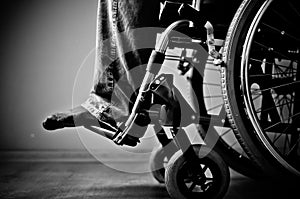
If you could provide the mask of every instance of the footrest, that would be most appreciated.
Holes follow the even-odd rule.
[[[135,146],[139,143],[140,143],[140,142],[139,138],[137,138],[133,136],[127,134],[125,137],[122,137],[124,138],[118,141],[116,140],[115,142],[115,139],[113,140],[116,144],[121,145],[126,145],[134,147]]]
[[[119,136],[122,132],[120,131],[115,131],[109,130],[105,128],[103,128],[96,126],[85,126],[85,128],[93,132],[103,136],[109,139],[114,141],[117,145],[122,145],[135,146],[140,142],[139,139],[130,135],[126,135],[123,139],[118,142],[115,141],[115,138]]]

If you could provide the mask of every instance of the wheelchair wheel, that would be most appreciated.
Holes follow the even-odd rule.
[[[161,145],[153,150],[150,157],[150,167],[152,176],[160,183],[164,183],[165,181],[165,167],[167,166],[168,162],[170,159],[178,150],[176,146],[173,142],[170,142],[166,147],[162,147]]]
[[[230,179],[230,175],[228,166],[216,152],[203,145],[193,145],[194,149],[199,159],[199,165],[195,168],[193,160],[189,160],[184,156],[183,156],[181,150],[175,153],[170,160],[166,169],[165,177],[166,179],[166,186],[167,190],[171,197],[175,199],[194,198],[201,198],[206,199],[221,198],[224,196],[228,189]]]
[[[300,3],[296,0],[288,0],[284,1],[276,0],[267,0],[263,1],[255,0],[244,0],[237,12],[230,26],[226,39],[224,49],[224,67],[222,67],[222,90],[226,111],[232,127],[234,130],[237,138],[245,151],[255,164],[267,174],[274,177],[296,176],[300,176],[300,108],[299,104],[300,96],[300,69],[298,66],[300,58],[300,31],[299,26],[300,14]]]

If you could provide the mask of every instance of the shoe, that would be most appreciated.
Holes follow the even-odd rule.
[[[48,117],[44,120],[42,124],[45,129],[49,131],[58,130],[66,127],[89,126],[98,126],[105,129],[112,131],[116,131],[117,132],[119,128],[118,128],[116,123],[114,119],[110,117],[110,116],[107,112],[103,112],[101,115],[101,120],[99,120],[94,116],[86,109],[81,106],[78,106],[78,107],[62,113],[56,113]],[[127,135],[124,139],[122,143],[122,144],[130,146],[135,146],[140,142],[139,139],[132,136]]]
[[[99,126],[99,121],[87,110],[81,106],[72,109],[68,111],[61,113],[56,113],[52,115],[47,117],[43,122],[42,124],[45,129],[50,131],[55,130],[61,129],[67,127],[88,126]],[[110,118],[105,114],[101,117],[104,123],[112,126],[116,126],[116,125],[115,121],[111,118]]]

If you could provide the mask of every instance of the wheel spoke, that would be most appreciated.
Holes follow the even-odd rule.
[[[296,84],[299,84],[300,82],[300,80],[293,82],[291,82],[287,83],[276,86],[271,87],[263,89],[261,89],[261,92],[268,91],[272,89],[281,88],[289,86]],[[296,88],[298,88],[297,86]]]
[[[233,146],[238,144],[238,141],[234,141],[236,142],[232,142],[234,143],[229,146],[232,148],[233,148]]]
[[[263,77],[267,77],[268,78],[281,75],[283,77],[292,77],[296,75],[296,71],[295,73],[278,73],[262,74],[252,74],[248,76],[251,78],[255,78],[259,77],[259,78]]]
[[[263,63],[272,65],[275,63],[271,62],[270,62],[263,60],[252,58],[250,58],[248,59],[254,62],[256,62]],[[278,64],[275,65],[283,68],[290,69],[290,66],[289,66]],[[295,71],[296,73],[296,70]]]
[[[283,135],[285,134],[279,133],[278,134],[274,134],[275,137],[274,138],[272,144],[273,142],[273,144],[277,142],[278,139],[279,141],[279,138]]]
[[[217,105],[211,108],[207,109],[207,111],[211,111],[217,109],[221,107],[223,107],[223,103],[218,105]]]
[[[293,5],[292,2],[289,1],[288,4],[290,8],[291,10],[292,8],[292,11],[296,14],[298,18],[300,18],[300,14],[296,8],[297,7]]]
[[[296,141],[296,142],[286,154],[286,156],[288,156],[292,153],[291,152],[295,150],[295,148],[299,146],[298,144],[300,143],[300,135],[299,137]]]
[[[205,173],[208,168],[208,166],[206,164],[202,169],[201,173],[202,171],[201,176],[203,174],[204,177],[205,175]]]
[[[269,51],[270,50],[272,50],[272,52],[285,58],[289,60],[293,60],[293,58],[289,56],[284,54],[285,53],[280,52],[269,46],[267,46],[257,41],[254,41],[255,44],[259,45],[259,46],[264,48],[265,49]],[[297,61],[296,63],[298,63]]]
[[[297,102],[299,102],[300,100],[293,100],[293,101],[280,104],[279,104],[275,106],[269,107],[262,109],[262,107],[256,110],[256,113],[269,112],[270,110],[277,109],[277,108],[282,106],[291,104]]]
[[[274,13],[278,16],[287,24],[289,24],[289,26],[293,27],[294,26],[298,26],[298,24],[296,23],[292,23],[294,20],[287,19],[284,15],[275,9],[273,9],[273,13]],[[280,11],[282,11],[281,9]]]
[[[300,115],[300,113],[297,113],[293,115],[288,117],[288,118],[283,121],[278,122],[266,128],[263,129],[266,131],[267,131],[272,128],[273,128],[278,125],[285,122],[290,119],[299,115]]]
[[[222,95],[210,95],[208,96],[204,96],[204,98],[209,98],[207,99],[212,98],[222,98],[224,96]]]
[[[279,29],[271,25],[264,23],[262,23],[262,25],[278,33],[282,36],[286,36],[290,38],[299,42],[300,40],[299,38],[293,35],[283,31],[284,30],[279,30]]]
[[[222,137],[229,133],[230,131],[231,133],[231,129],[230,128],[224,132],[219,136]]]
[[[193,182],[189,188],[189,192],[190,190],[192,192],[195,187],[196,187],[197,183],[198,182],[194,181]]]

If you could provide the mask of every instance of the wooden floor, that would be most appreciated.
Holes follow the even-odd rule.
[[[40,159],[40,157],[36,159],[32,158],[27,161],[23,159],[19,160],[15,158],[10,160],[1,159],[0,170],[0,199],[23,198],[33,199],[52,198],[92,198],[103,199],[107,198],[120,199],[160,199],[169,198],[168,194],[163,184],[157,183],[152,177],[150,173],[129,173],[115,170],[95,160],[83,158],[83,157],[70,160],[66,158],[62,159]],[[244,199],[290,198],[291,194],[297,194],[297,189],[299,184],[293,187],[280,185],[270,181],[260,181],[247,178],[231,170],[231,178],[230,187],[225,199],[237,199],[246,198]],[[121,160],[113,163],[126,167],[146,167],[149,162],[145,161],[138,162]]]

